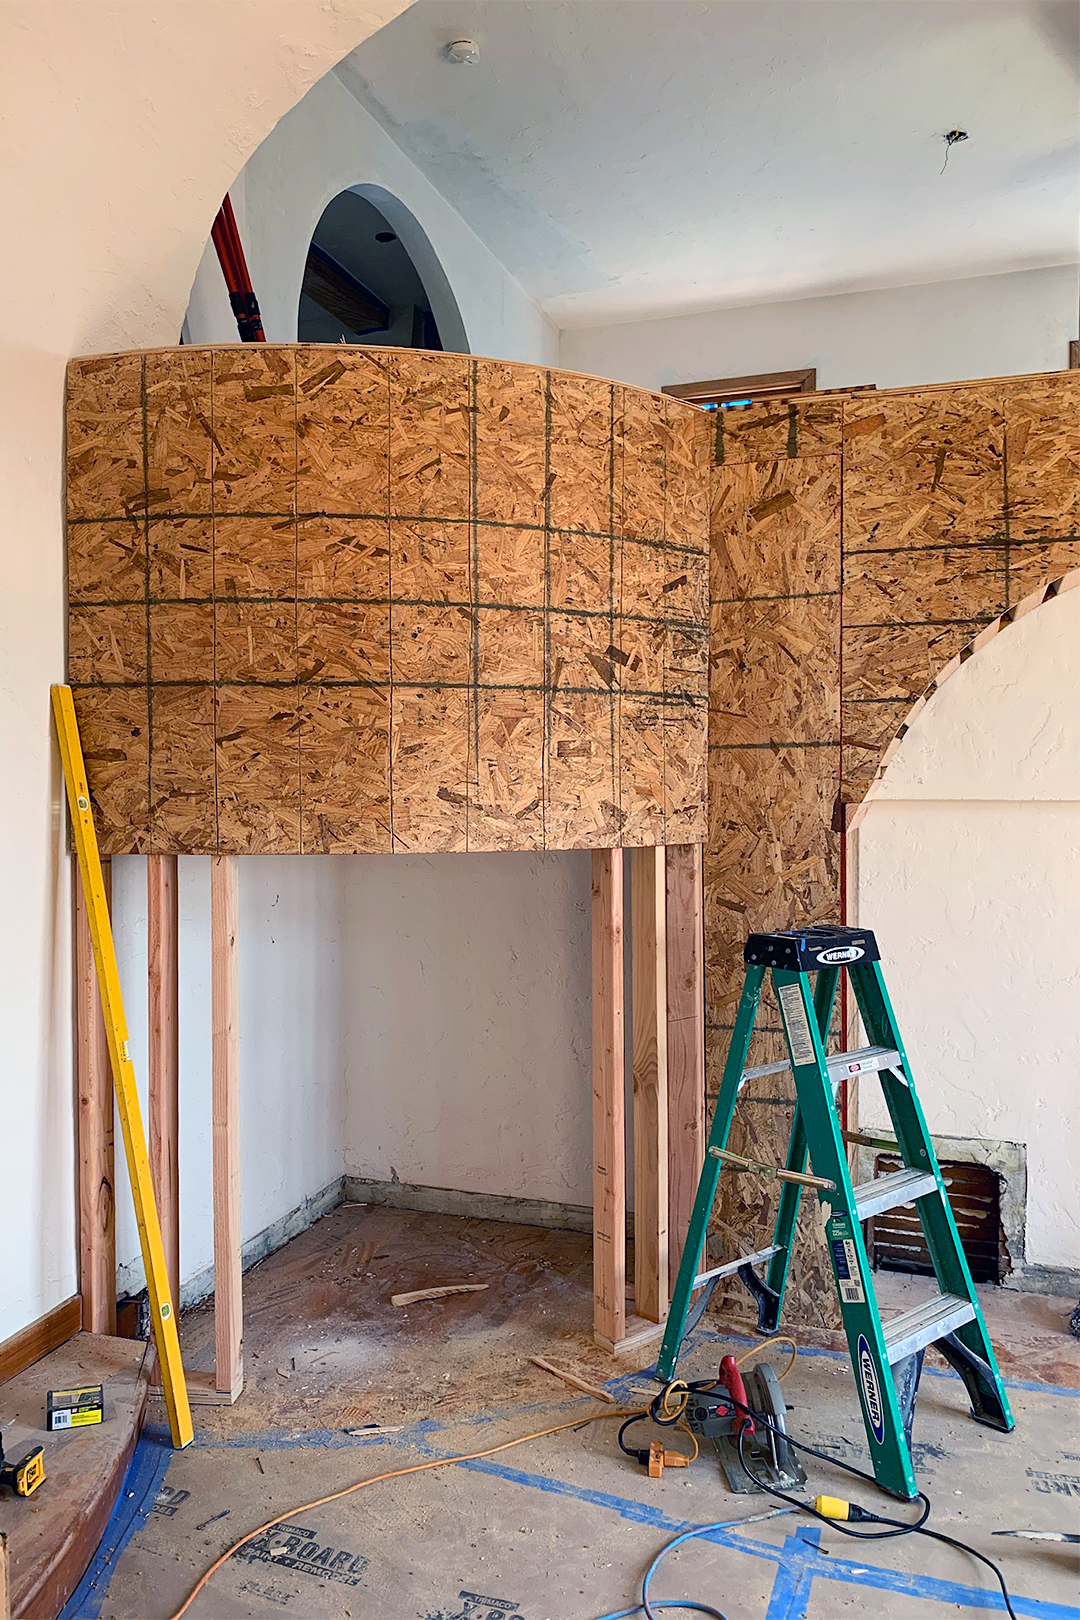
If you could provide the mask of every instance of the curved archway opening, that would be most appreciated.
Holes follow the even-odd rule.
[[[878,932],[894,1003],[941,1159],[992,1168],[999,1180],[1003,1265],[1024,1287],[1056,1292],[1072,1272],[1080,1231],[1074,1205],[1074,1155],[1080,1151],[1080,1115],[1075,1102],[1075,1068],[1080,1059],[1073,1009],[1080,980],[1080,724],[1073,695],[1080,676],[1080,577],[1075,572],[996,622],[942,672],[931,694],[911,715],[859,819],[855,888],[858,922]],[[890,1124],[876,1087],[859,1095],[859,1123],[878,1131]]]
[[[463,323],[452,290],[428,238],[410,211],[382,187],[359,185],[339,193],[324,208],[309,244],[298,308],[297,335],[300,342],[329,342],[468,352]]]

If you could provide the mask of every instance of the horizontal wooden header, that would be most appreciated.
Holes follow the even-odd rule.
[[[704,838],[707,705],[709,419],[694,407],[633,388],[538,367],[422,351],[310,345],[163,349],[74,360],[67,376],[69,666],[103,852],[248,853],[530,849],[696,842]]]

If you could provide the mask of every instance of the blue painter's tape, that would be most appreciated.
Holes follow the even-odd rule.
[[[830,1579],[844,1584],[893,1592],[953,1607],[1003,1611],[1004,1605],[996,1586],[980,1587],[823,1556],[818,1551],[818,1531],[805,1528],[781,1547],[731,1531],[715,1532],[700,1538],[732,1550],[780,1562],[806,1556],[805,1575],[779,1588],[789,1606],[769,1613],[769,1620],[803,1620],[812,1580]],[[570,1485],[560,1480],[515,1469],[487,1460],[475,1460],[457,1466],[613,1511],[626,1520],[675,1535],[693,1525],[673,1519],[646,1504]],[[1015,1611],[1040,1620],[1080,1620],[1080,1608],[1012,1594]]]
[[[146,1524],[173,1455],[167,1431],[148,1425],[138,1442],[122,1486],[94,1558],[57,1620],[97,1620],[119,1558],[134,1534]]]
[[[808,1562],[806,1552],[808,1543],[816,1550],[820,1532],[816,1530],[810,1531],[803,1530],[787,1538],[779,1552],[780,1562],[764,1620],[804,1620],[815,1571]]]
[[[1004,1612],[1005,1606],[999,1590],[989,1576],[987,1586],[975,1587],[960,1583],[829,1557],[813,1567],[814,1578],[896,1593],[952,1606]],[[1025,1614],[1036,1620],[1080,1620],[1080,1608],[1051,1601],[1021,1596],[1011,1590],[1011,1599],[1017,1614]]]

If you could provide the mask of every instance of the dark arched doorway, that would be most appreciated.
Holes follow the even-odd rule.
[[[340,193],[324,208],[309,246],[298,311],[298,339],[302,342],[340,342],[462,352],[467,348],[456,302],[428,240],[410,212],[382,189],[359,186]]]

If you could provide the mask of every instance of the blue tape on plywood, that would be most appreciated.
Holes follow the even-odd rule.
[[[803,1529],[786,1538],[782,1547],[776,1551],[780,1561],[764,1620],[804,1620],[815,1571],[809,1565],[806,1555],[808,1545],[816,1555],[821,1533],[816,1529]]]
[[[825,1556],[818,1550],[816,1530],[810,1529],[786,1539],[782,1547],[732,1531],[713,1531],[701,1540],[781,1563],[767,1620],[802,1620],[813,1580],[832,1580],[845,1585],[897,1593],[957,1609],[1004,1611],[1002,1598],[988,1571],[988,1585],[977,1586]],[[618,1513],[621,1517],[674,1535],[693,1527],[693,1521],[676,1520],[653,1506],[607,1493],[590,1490],[547,1475],[538,1475],[479,1458],[456,1466]],[[1011,1592],[1015,1611],[1036,1620],[1080,1620],[1080,1608],[1019,1595]],[[785,1566],[790,1566],[790,1574],[781,1580]]]
[[[125,1478],[94,1558],[57,1620],[97,1620],[119,1558],[133,1535],[146,1524],[174,1453],[167,1430],[148,1426],[139,1439]]]

